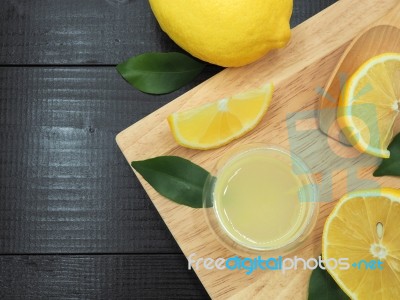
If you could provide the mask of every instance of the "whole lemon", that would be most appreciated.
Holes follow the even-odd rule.
[[[284,47],[290,39],[290,21],[293,5],[293,0],[149,0],[152,9],[162,29],[181,47],[197,58],[215,64],[226,67],[233,67],[245,65],[255,61],[263,56],[272,49]]]

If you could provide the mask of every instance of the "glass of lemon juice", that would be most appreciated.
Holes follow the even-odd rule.
[[[256,144],[239,147],[221,158],[213,171],[205,187],[203,201],[205,208],[206,218],[210,226],[220,240],[229,248],[239,254],[263,251],[273,251],[280,255],[286,254],[300,245],[309,234],[316,222],[318,211],[318,189],[309,169],[300,158],[280,147]]]

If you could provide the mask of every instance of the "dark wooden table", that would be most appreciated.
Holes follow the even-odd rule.
[[[0,295],[0,299],[199,299],[209,298],[193,271],[188,271],[186,259],[124,159],[114,140],[117,133],[221,70],[215,66],[210,66],[191,84],[172,94],[161,96],[145,95],[131,88],[115,71],[115,65],[131,56],[151,51],[182,51],[160,30],[145,0],[0,0]],[[295,26],[331,4],[334,0],[296,0],[291,25]]]

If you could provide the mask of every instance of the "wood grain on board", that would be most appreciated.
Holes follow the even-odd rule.
[[[319,132],[315,117],[318,95],[318,91],[326,82],[343,51],[353,37],[370,24],[389,12],[398,0],[388,0],[382,1],[370,0],[364,1],[342,0],[322,12],[294,29],[292,39],[287,48],[272,52],[261,60],[246,67],[227,69],[123,131],[117,137],[117,142],[128,162],[163,155],[178,155],[189,159],[209,170],[224,152],[238,144],[257,142],[276,144],[291,150],[303,158],[313,171],[321,186],[321,208],[317,225],[307,241],[296,251],[291,254],[306,258],[319,255],[322,227],[337,198],[346,191],[366,187],[374,187],[380,184],[400,188],[400,180],[388,177],[377,180],[372,177],[372,171],[380,161],[359,153],[352,149],[335,143]],[[252,132],[243,138],[224,147],[210,151],[199,151],[186,149],[177,145],[170,134],[166,120],[167,116],[175,111],[188,109],[262,84],[270,81],[274,82],[276,88],[271,106],[265,118]],[[279,272],[254,272],[251,276],[242,272],[207,270],[201,268],[196,272],[211,297],[218,299],[232,298],[237,299],[249,298],[256,299],[295,299],[306,298],[309,272],[298,270],[285,273]],[[196,257],[229,257],[235,255],[220,244],[206,224],[203,210],[179,206],[158,195],[144,180],[139,178],[185,255],[196,253]]]

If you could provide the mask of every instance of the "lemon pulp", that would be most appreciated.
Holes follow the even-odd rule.
[[[359,268],[353,267],[347,269],[333,268],[328,271],[341,288],[353,299],[400,299],[400,241],[399,237],[400,201],[400,190],[389,188],[355,191],[343,196],[327,219],[324,228],[322,242],[322,255],[324,260],[333,259],[348,258],[350,264],[380,260],[383,264],[383,268],[374,270],[363,265]]]
[[[227,234],[235,241],[245,247],[255,249],[278,249],[290,243],[300,236],[308,225],[309,218],[314,204],[307,201],[302,194],[303,183],[299,175],[295,173],[291,165],[283,160],[277,159],[276,154],[277,150],[265,149],[254,149],[243,153],[231,159],[220,171],[217,175],[213,194],[214,200],[214,207],[218,220]]]
[[[259,124],[266,112],[270,104],[274,87],[271,82],[262,87],[233,95],[234,96],[205,104],[186,111],[173,113],[168,118],[168,123],[172,133],[177,143],[185,147],[196,149],[204,150],[216,148],[225,145],[249,132]]]

